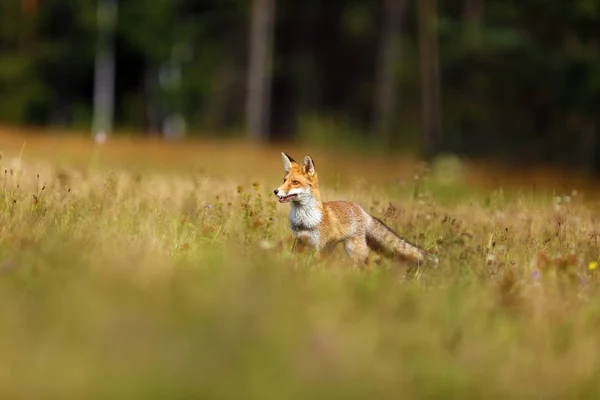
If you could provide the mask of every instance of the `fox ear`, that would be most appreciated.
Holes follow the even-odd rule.
[[[287,153],[282,152],[281,155],[284,166],[285,171],[287,172],[291,169],[292,163],[296,162],[293,158],[286,154]]]
[[[312,176],[315,174],[315,166],[314,162],[310,156],[305,156],[304,159],[303,167],[304,171],[307,175]]]

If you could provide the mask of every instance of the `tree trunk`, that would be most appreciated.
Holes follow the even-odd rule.
[[[264,141],[268,138],[269,128],[268,124],[270,111],[271,71],[271,66],[273,35],[273,25],[275,6],[275,0],[253,0],[250,29],[248,81],[247,85],[246,112],[247,128],[252,139],[258,141]]]
[[[441,111],[440,107],[441,90],[439,66],[438,44],[437,33],[437,13],[436,0],[417,0],[417,7],[419,34],[420,71],[421,79],[421,102],[422,132],[426,157],[432,157],[439,149],[441,138]]]
[[[97,39],[95,69],[93,122],[92,126],[93,134],[97,134],[101,132],[108,134],[113,130],[114,100],[115,65],[114,50],[114,33],[117,17],[117,0],[99,0],[97,11]]]
[[[393,110],[397,102],[396,87],[396,63],[400,61],[401,55],[401,48],[400,37],[403,27],[407,0],[383,0],[383,19],[378,63],[377,68],[377,82],[374,112],[373,127],[375,132],[382,138],[388,138],[391,124],[391,119]]]

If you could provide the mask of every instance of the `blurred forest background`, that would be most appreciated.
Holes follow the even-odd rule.
[[[178,0],[4,0],[0,2],[0,120],[3,124],[54,127],[76,131],[120,133],[136,132],[169,138],[188,137],[247,137],[260,142],[293,141],[391,151],[416,151],[428,157],[443,151],[478,157],[497,157],[519,162],[553,162],[600,170],[600,0]]]

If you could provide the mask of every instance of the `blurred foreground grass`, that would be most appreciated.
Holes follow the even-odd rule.
[[[286,205],[275,204],[270,193],[282,178],[279,150],[210,145],[145,144],[140,142],[108,143],[101,150],[81,139],[29,139],[21,155],[23,136],[3,136],[2,187],[0,198],[0,355],[0,396],[4,398],[255,398],[259,399],[354,398],[597,398],[600,394],[600,304],[597,271],[600,206],[584,185],[554,192],[550,183],[544,191],[530,187],[508,191],[490,184],[490,176],[478,180],[488,185],[474,188],[468,178],[484,172],[470,169],[449,177],[452,163],[428,168],[410,161],[315,154],[326,199],[341,198],[355,200],[411,240],[439,254],[440,267],[413,272],[383,259],[374,270],[353,270],[341,251],[331,261],[318,263],[310,254],[292,256]],[[289,149],[290,154],[301,154],[305,149]]]

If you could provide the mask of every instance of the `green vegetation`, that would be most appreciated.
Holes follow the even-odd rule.
[[[600,169],[599,121],[600,97],[600,58],[598,28],[600,21],[600,2],[593,0],[565,2],[498,0],[437,0],[435,34],[438,44],[443,150],[473,155],[491,155],[527,161],[561,162]],[[373,129],[377,92],[386,0],[276,0],[273,54],[269,139],[328,141],[360,149],[368,147],[397,151],[415,151],[421,148],[424,134],[421,112],[422,68],[416,0],[398,0],[405,12],[393,23],[400,37],[394,41],[392,91],[397,98],[391,111],[390,131],[385,135],[376,135]],[[152,0],[152,4],[141,8],[138,0],[119,0],[115,36],[116,87],[115,128],[158,133],[171,114],[182,115],[187,125],[186,135],[223,137],[241,134],[246,126],[245,110],[252,0]],[[88,130],[92,123],[93,89],[98,3],[94,0],[16,0],[0,2],[0,120],[6,123]]]
[[[333,169],[336,158],[314,158],[323,175],[324,197],[353,199],[388,222],[403,235],[440,255],[440,267],[416,271],[381,259],[374,269],[353,269],[341,251],[330,260],[318,262],[310,254],[292,255],[287,219],[288,206],[274,203],[271,192],[282,176],[278,150],[266,150],[261,162],[253,163],[256,149],[207,149],[200,144],[187,146],[187,151],[222,159],[219,164],[208,160],[204,170],[185,161],[167,172],[126,166],[126,161],[140,145],[106,144],[91,166],[69,161],[72,155],[85,156],[88,150],[66,143],[47,157],[30,156],[36,145],[16,146],[4,150],[0,199],[0,351],[2,355],[1,397],[254,398],[258,399],[355,398],[596,398],[600,394],[598,357],[600,320],[598,261],[598,203],[586,200],[587,192],[507,194],[500,188],[474,190],[459,173],[451,180],[434,167],[416,179],[382,182],[381,177],[406,174],[406,168],[385,167],[365,157],[347,161],[348,173]],[[171,158],[186,159],[185,149],[165,145],[145,161],[162,168]],[[121,165],[109,158],[119,152]],[[230,159],[238,172],[227,169]],[[449,160],[439,168],[449,170]]]

